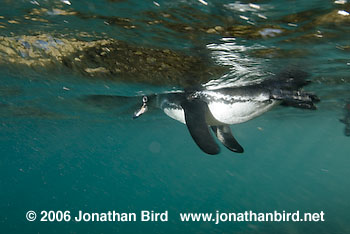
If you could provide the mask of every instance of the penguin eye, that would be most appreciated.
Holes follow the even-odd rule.
[[[148,100],[147,96],[144,96],[143,99],[143,103],[146,103]]]

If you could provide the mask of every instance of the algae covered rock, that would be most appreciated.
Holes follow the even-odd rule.
[[[190,55],[168,49],[150,48],[135,45],[113,39],[101,39],[93,41],[85,41],[74,39],[53,37],[49,35],[44,34],[35,36],[0,37],[0,64],[10,64],[13,66],[28,66],[35,69],[50,71],[62,68],[67,68],[80,75],[96,79],[106,79],[114,81],[136,82],[161,85],[162,84],[188,86],[202,83],[214,78],[219,77],[227,72],[227,68],[213,63],[210,59],[204,58],[198,55]]]

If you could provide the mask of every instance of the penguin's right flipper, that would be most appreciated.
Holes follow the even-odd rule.
[[[229,126],[230,125],[222,125],[218,126],[210,126],[217,137],[223,144],[225,147],[234,152],[239,153],[243,153],[244,151],[243,147],[238,143],[232,134],[231,130]]]
[[[193,139],[202,151],[208,154],[214,155],[219,153],[220,149],[214,138],[211,134],[207,123],[206,122],[206,117],[205,115],[209,109],[207,103],[200,100],[195,99],[193,100],[186,100],[181,103],[181,105],[184,111],[186,124],[189,131]]]

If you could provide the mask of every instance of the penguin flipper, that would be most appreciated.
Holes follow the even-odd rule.
[[[222,142],[225,147],[234,152],[239,153],[243,153],[244,151],[243,147],[238,143],[232,134],[231,130],[229,126],[230,125],[222,125],[218,126],[211,126],[212,129],[215,134],[220,141],[221,142]]]
[[[339,119],[339,121],[345,124],[346,124],[346,123],[345,119]]]
[[[186,124],[189,131],[193,139],[202,151],[208,154],[214,155],[219,153],[220,149],[214,138],[211,134],[207,123],[206,122],[206,118],[205,114],[209,109],[207,103],[196,99],[194,100],[187,100],[182,102],[181,105],[184,111]]]

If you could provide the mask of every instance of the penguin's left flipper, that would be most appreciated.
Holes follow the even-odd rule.
[[[244,151],[243,147],[239,144],[232,134],[231,130],[229,126],[230,125],[222,125],[218,126],[210,126],[217,137],[223,144],[225,147],[234,152],[239,153],[243,153]]]
[[[193,100],[186,100],[181,103],[181,105],[184,111],[186,124],[189,131],[193,139],[202,151],[208,154],[214,155],[219,153],[220,149],[209,129],[208,125],[206,121],[206,114],[209,109],[207,103],[200,100],[195,99]]]
[[[346,123],[345,119],[339,119],[339,121],[345,124],[346,124]]]

